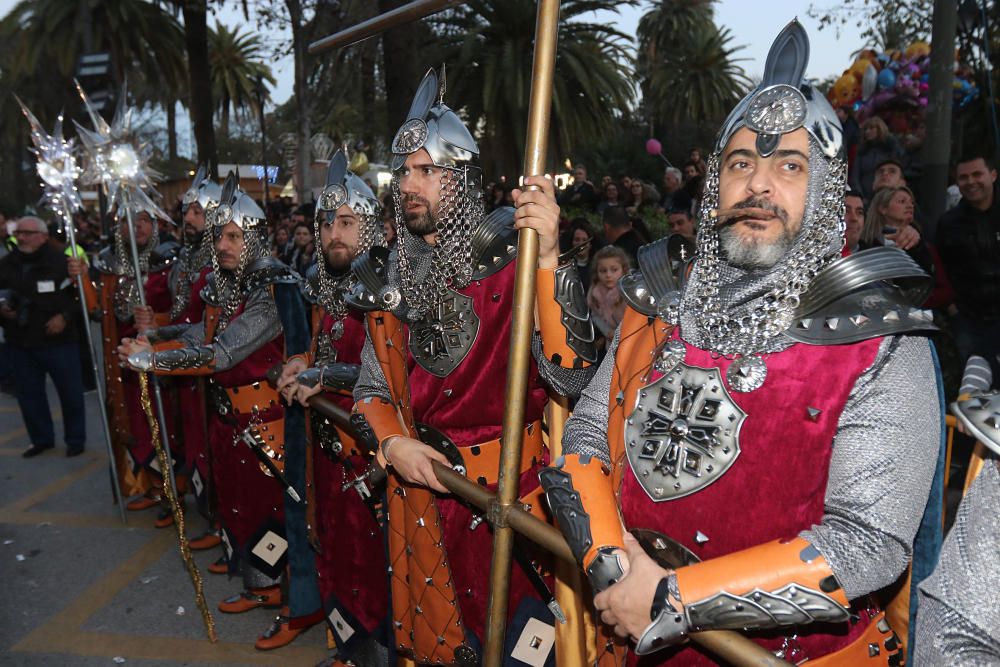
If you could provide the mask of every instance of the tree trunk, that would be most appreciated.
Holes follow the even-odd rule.
[[[294,92],[296,113],[298,117],[297,129],[298,143],[297,149],[296,170],[294,177],[295,185],[300,205],[312,201],[311,181],[310,177],[311,161],[310,143],[311,131],[311,122],[307,95],[306,74],[306,51],[307,47],[302,4],[299,0],[285,0],[290,19],[292,32],[294,64]]]
[[[217,168],[218,162],[213,121],[213,111],[208,50],[207,10],[206,0],[181,0],[188,60],[190,91],[189,109],[197,148],[197,161],[208,165],[210,175],[213,179],[218,177]]]
[[[417,57],[426,26],[420,23],[413,23],[388,30],[382,36],[382,40],[386,93],[386,135],[391,141],[400,125],[404,122],[418,84],[423,73],[422,69],[427,61],[426,57]],[[410,0],[378,0],[379,13],[384,13],[405,4]]]
[[[165,104],[167,120],[168,148],[168,156],[171,161],[176,160],[178,156],[177,143],[176,114],[176,100],[172,100]]]
[[[220,129],[222,136],[226,139],[230,138],[230,133],[229,129],[230,125],[230,105],[227,103],[222,106],[220,117]]]

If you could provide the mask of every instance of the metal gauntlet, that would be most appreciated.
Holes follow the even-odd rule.
[[[320,383],[325,390],[334,391],[349,392],[353,390],[360,374],[360,364],[334,363],[321,367],[313,367],[305,370],[296,377],[298,383],[311,388]]]
[[[730,629],[764,629],[818,622],[837,623],[849,620],[848,600],[825,559],[814,546],[801,537],[788,541],[776,541],[677,569],[677,599],[686,601],[681,615],[664,607],[639,639],[636,653],[645,654],[670,645],[691,631]]]
[[[600,462],[588,456],[569,455],[557,459],[554,466],[540,471],[539,477],[553,515],[579,563],[585,570],[595,593],[603,590],[619,580],[623,574],[621,562],[614,550],[624,550],[623,533],[609,471]]]
[[[580,368],[596,361],[595,332],[586,298],[586,292],[575,266],[571,262],[552,270],[538,270],[537,275],[536,300],[538,305],[545,356],[554,363],[569,368]]]
[[[214,367],[215,351],[211,346],[199,346],[162,350],[158,350],[152,356],[152,370],[157,373],[182,373],[186,371],[206,370],[210,371]]]

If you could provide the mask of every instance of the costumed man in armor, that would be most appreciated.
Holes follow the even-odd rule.
[[[971,667],[1000,664],[1000,609],[995,603],[997,583],[1000,579],[1000,439],[1000,393],[990,389],[992,374],[989,361],[974,355],[967,364],[961,395],[952,408],[963,430],[972,435],[986,447],[981,467],[961,503],[954,523],[944,543],[936,570],[919,587],[920,601],[914,664],[921,666],[948,665],[954,667]]]
[[[217,206],[222,186],[206,178],[205,167],[199,167],[190,187],[184,194],[181,202],[183,217],[183,244],[169,274],[169,286],[173,301],[170,309],[167,327],[182,326],[201,321],[204,311],[204,304],[200,294],[212,269],[212,250],[211,235],[205,233],[205,213],[208,208]],[[188,480],[201,510],[207,515],[209,509],[207,484],[209,479],[205,446],[207,427],[203,384],[199,379],[175,377],[169,380],[174,409],[173,422],[178,427],[177,450],[171,453],[185,465],[176,473],[180,489],[188,488]],[[222,542],[217,529],[190,541],[191,548],[197,550],[212,548]],[[169,507],[163,506],[155,523],[158,528],[173,525],[173,514]],[[143,332],[148,338],[156,338],[155,330]]]
[[[124,211],[118,211],[119,223],[116,227],[112,245],[99,254],[93,265],[96,282],[88,275],[86,264],[78,258],[67,257],[68,273],[72,278],[83,281],[88,311],[101,322],[107,409],[113,445],[117,456],[122,496],[142,496],[126,504],[129,510],[137,511],[156,506],[161,501],[162,477],[145,414],[141,405],[138,377],[118,364],[115,349],[123,337],[129,337],[165,321],[171,304],[168,277],[180,246],[173,242],[160,244],[155,233],[154,211],[133,210],[133,220],[146,305],[141,307],[129,238],[129,229]],[[165,406],[169,405],[170,396],[164,392],[163,398]],[[174,434],[167,424],[167,433]]]
[[[869,595],[895,582],[908,566],[938,460],[942,419],[931,343],[909,333],[933,328],[929,312],[918,309],[930,285],[928,277],[899,249],[881,247],[838,260],[844,241],[843,206],[846,172],[840,123],[826,99],[803,80],[809,41],[799,22],[792,22],[771,46],[762,82],[729,114],[710,156],[694,266],[681,290],[670,280],[665,244],[653,243],[639,254],[639,271],[621,284],[629,306],[605,360],[578,403],[563,435],[563,457],[540,474],[551,509],[593,587],[604,636],[598,647],[602,664],[633,664],[707,665],[715,661],[683,640],[690,631],[735,628],[793,664],[900,665],[901,644]]]
[[[214,238],[213,270],[201,295],[207,307],[201,322],[159,330],[155,344],[144,338],[124,340],[117,353],[120,359],[136,370],[171,376],[210,376],[207,390],[210,402],[209,443],[218,516],[222,529],[222,540],[230,573],[242,572],[244,591],[218,604],[221,611],[235,614],[259,607],[281,607],[280,582],[286,560],[282,494],[289,489],[283,475],[284,411],[278,393],[265,382],[268,370],[284,362],[287,347],[294,353],[290,332],[308,331],[295,274],[268,254],[265,215],[249,196],[238,190],[236,176],[231,172],[223,186],[218,207],[209,210],[208,226]]]
[[[346,298],[355,282],[350,263],[375,246],[384,246],[381,204],[366,183],[349,169],[346,155],[339,150],[331,159],[326,184],[317,202],[314,232],[322,250],[307,277],[305,293],[312,306],[312,344],[308,353],[288,360],[277,385],[289,405],[296,401],[307,407],[309,399],[319,394],[340,408],[341,423],[314,411],[309,411],[310,448],[305,450],[307,509],[299,518],[304,536],[307,528],[316,552],[308,570],[295,568],[296,544],[290,539],[291,608],[257,645],[271,648],[289,643],[303,629],[308,612],[320,610],[319,619],[326,617],[338,645],[337,658],[364,664],[384,664],[386,638],[371,639],[374,632],[385,629],[384,620],[387,603],[383,529],[376,519],[381,494],[360,478],[371,463],[371,447],[357,442],[349,417],[353,403],[352,392],[359,373],[365,333],[363,314],[347,307]],[[295,590],[299,585],[314,593],[306,598],[314,603],[295,610]],[[295,508],[286,500],[286,519],[289,536],[294,535]],[[291,437],[286,442],[286,473],[293,464]],[[304,538],[301,545],[313,555]]]
[[[419,87],[406,120],[393,140],[393,183],[399,238],[392,252],[379,246],[355,261],[353,270],[360,283],[350,302],[371,311],[367,318],[368,336],[362,354],[362,370],[355,389],[356,411],[365,417],[379,445],[377,460],[388,469],[387,502],[391,611],[390,649],[423,664],[475,664],[481,651],[488,594],[487,567],[492,541],[490,531],[464,504],[449,496],[434,476],[431,462],[436,460],[460,470],[487,488],[496,486],[515,272],[516,228],[531,227],[539,232],[537,307],[542,334],[536,337],[526,405],[521,493],[537,490],[536,468],[548,460],[540,422],[547,399],[545,383],[561,395],[577,394],[591,373],[594,333],[575,265],[558,266],[558,209],[550,179],[529,175],[524,185],[538,190],[514,191],[517,210],[502,207],[485,217],[478,148],[467,128],[445,103],[437,74],[431,69]],[[525,544],[514,549],[520,555],[511,580],[511,636],[519,638],[525,628],[553,626],[546,584],[534,567]],[[533,659],[552,659],[550,642],[532,642],[530,636],[522,642]],[[359,632],[342,613],[343,633]]]

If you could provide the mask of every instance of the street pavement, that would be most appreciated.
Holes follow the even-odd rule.
[[[218,643],[209,642],[195,600],[193,587],[180,555],[176,530],[153,528],[156,509],[127,513],[127,525],[122,524],[110,489],[106,450],[100,425],[96,391],[87,394],[87,449],[84,455],[67,459],[62,444],[30,460],[20,456],[30,444],[14,397],[0,393],[0,579],[5,583],[6,599],[0,606],[0,666],[52,666],[87,667],[123,665],[134,667],[197,665],[250,665],[311,666],[327,657],[325,626],[315,626],[286,648],[260,653],[252,646],[257,636],[266,629],[277,610],[260,609],[237,615],[222,614],[215,608],[219,601],[241,589],[240,580],[207,573],[206,567],[222,554],[216,550],[195,553],[195,560],[205,582],[205,595],[217,627]],[[186,514],[189,535],[197,536],[207,524],[193,509]],[[60,438],[62,432],[58,401],[50,384],[50,398]]]

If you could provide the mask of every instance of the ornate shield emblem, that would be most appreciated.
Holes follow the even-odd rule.
[[[472,297],[450,291],[448,296],[437,306],[436,311],[419,322],[411,325],[409,343],[410,350],[418,364],[429,372],[439,377],[445,377],[460,364],[469,352],[477,336],[480,324],[480,320],[473,310]]]
[[[639,391],[636,408],[627,420],[625,427],[626,454],[636,478],[653,501],[658,502],[679,498],[701,490],[722,476],[739,455],[739,431],[747,415],[733,401],[725,387],[717,368],[706,369],[679,363],[662,377]]]

